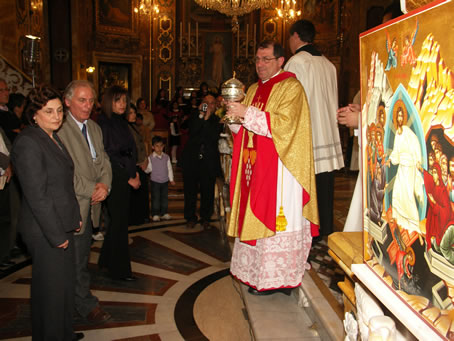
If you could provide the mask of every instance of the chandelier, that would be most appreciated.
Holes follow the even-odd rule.
[[[232,16],[232,30],[234,33],[238,31],[239,26],[238,17],[249,13],[255,10],[268,7],[272,4],[273,0],[194,0],[197,4],[204,8],[217,11],[228,16]]]
[[[135,13],[139,13],[139,12],[146,15],[151,14],[159,14],[159,9],[158,5],[154,5],[153,2],[155,1],[151,0],[141,0],[139,1],[139,5],[138,7],[134,7],[134,11]]]
[[[280,4],[276,8],[277,16],[285,21],[291,22],[301,15],[301,10],[298,9],[298,6],[296,0],[280,0]]]

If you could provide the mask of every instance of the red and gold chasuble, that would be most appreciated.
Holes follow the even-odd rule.
[[[274,234],[276,230],[276,195],[278,168],[278,155],[272,139],[256,134],[241,127],[237,134],[234,137],[234,154],[232,158],[232,167],[230,188],[231,194],[231,205],[233,200],[238,171],[238,167],[241,166],[241,180],[238,221],[238,231],[240,236],[243,228],[244,219],[247,208],[248,201],[255,216]],[[284,72],[263,83],[260,80],[258,88],[252,101],[251,105],[261,110],[264,110],[273,86],[281,81],[290,77],[295,77],[294,73]],[[251,245],[256,245],[256,240],[242,240]],[[267,118],[268,126],[270,126],[269,112],[265,112]],[[250,195],[252,187],[254,195]]]

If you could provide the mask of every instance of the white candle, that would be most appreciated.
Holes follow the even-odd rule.
[[[190,57],[190,53],[191,49],[190,45],[191,41],[190,42],[191,36],[191,26],[189,21],[188,24],[188,57]]]
[[[180,22],[180,58],[182,58],[183,41],[183,25],[181,20]]]
[[[196,56],[198,56],[198,22],[196,22]]]
[[[255,55],[256,51],[256,24],[254,24],[253,35],[253,52]]]
[[[248,36],[249,24],[247,24],[246,27],[246,39],[245,42],[246,40],[245,48],[246,46],[246,51],[245,55],[247,59],[248,55]]]

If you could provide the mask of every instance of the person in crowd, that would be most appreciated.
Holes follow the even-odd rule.
[[[98,122],[102,130],[104,146],[110,159],[112,170],[112,183],[110,195],[107,199],[107,204],[109,215],[109,224],[98,262],[100,269],[106,268],[110,277],[114,279],[129,281],[136,280],[131,271],[128,237],[128,220],[131,188],[136,189],[140,187],[140,180],[136,167],[137,153],[135,143],[124,114],[129,111],[129,96],[127,90],[120,86],[114,85],[107,89],[103,96],[102,113],[99,117]]]
[[[15,138],[19,133],[21,129],[21,120],[16,116],[14,112],[10,111],[7,105],[9,101],[10,92],[6,81],[0,78],[0,126],[4,131],[10,142],[13,143]]]
[[[173,97],[172,101],[177,101],[178,98],[183,98],[184,100],[184,88],[182,86],[178,86],[175,91],[174,97]]]
[[[9,259],[10,251],[14,241],[13,242],[15,232],[11,227],[10,193],[10,183],[12,174],[12,170],[10,162],[10,158],[11,144],[2,128],[0,126],[0,268],[6,268],[15,264]],[[2,90],[0,87],[0,96]]]
[[[162,108],[168,109],[169,107],[169,102],[168,93],[166,89],[164,88],[160,88],[157,93],[157,95],[155,101],[155,105],[160,104]]]
[[[190,96],[188,100],[188,102],[190,105],[194,102],[191,101],[195,98],[197,107],[200,103],[200,101],[198,97],[198,91],[194,90],[192,90],[190,94]]]
[[[231,261],[230,272],[239,280],[249,286],[249,293],[257,295],[265,295],[281,292],[290,295],[290,290],[301,285],[313,236],[318,236],[318,216],[309,107],[303,87],[293,73],[281,71],[284,61],[284,48],[274,41],[263,41],[258,45],[255,60],[259,82],[252,85],[249,89],[243,103],[227,102],[227,115],[244,119],[242,124],[229,124],[234,137],[230,188],[231,192],[231,217],[227,232],[229,236],[236,237]]]
[[[199,100],[200,103],[204,97],[209,94],[209,88],[207,83],[206,82],[202,82],[200,85],[199,90],[197,94],[197,96]]]
[[[199,106],[198,101],[196,97],[192,97],[190,100],[190,107],[188,111],[190,117],[193,116],[197,116],[199,113]]]
[[[171,150],[172,163],[176,164],[177,162],[177,152],[181,144],[181,134],[180,129],[179,116],[175,115],[171,117],[170,128],[170,136],[169,143]]]
[[[101,239],[93,234],[92,228],[99,225],[102,203],[107,197],[111,188],[112,174],[110,162],[104,148],[101,129],[94,121],[89,118],[96,100],[96,93],[92,83],[85,80],[74,80],[68,84],[63,95],[66,108],[66,117],[58,133],[59,138],[63,141],[74,163],[74,187],[80,209],[82,220],[82,229],[74,235],[75,267],[75,308],[78,314],[91,323],[102,323],[110,318],[110,314],[106,312],[100,307],[98,298],[93,295],[90,290],[90,275],[88,269],[91,248],[92,236],[96,239]]]
[[[160,96],[165,96],[166,92],[165,90],[161,89],[158,93],[153,106],[152,111],[155,121],[155,125],[154,130],[163,130],[168,131],[169,127],[168,112],[168,102],[166,98]]]
[[[136,123],[137,119],[136,107],[131,102],[129,112],[126,116],[129,126],[130,131],[135,141],[137,152],[137,160],[136,169],[140,179],[141,185],[138,189],[134,189],[131,191],[131,195],[129,215],[129,225],[140,225],[149,222],[150,213],[149,204],[149,194],[148,175],[143,171],[147,168],[148,162],[148,155],[146,152],[146,148],[144,140]]]
[[[20,192],[18,187],[17,180],[13,174],[10,166],[6,170],[2,180],[9,179],[5,183],[2,190],[3,203],[0,215],[0,219],[2,219],[4,227],[0,241],[0,267],[8,267],[15,264],[11,259],[11,252],[15,245],[17,224],[19,218],[20,204]],[[22,121],[7,105],[10,101],[9,87],[4,79],[0,79],[0,128],[2,128],[5,135],[4,140],[5,145],[9,147],[23,127]]]
[[[337,77],[335,66],[314,47],[315,29],[313,23],[307,20],[299,20],[290,27],[290,34],[289,45],[293,55],[286,64],[284,69],[295,74],[303,86],[308,99],[311,117],[313,148],[318,204],[318,208],[320,215],[320,236],[327,236],[333,232],[334,176],[334,171],[344,167],[343,154],[336,117],[338,106]]]
[[[97,123],[98,119],[98,118],[102,111],[102,109],[101,104],[103,95],[101,94],[98,98],[98,100],[94,103],[91,114],[90,115],[90,119]]]
[[[175,101],[171,103],[170,108],[169,115],[170,121],[172,120],[173,116],[177,116],[180,119],[183,115],[184,114],[182,110],[181,110],[179,105],[177,101]]]
[[[148,158],[148,165],[145,171],[146,173],[150,173],[152,196],[152,220],[155,222],[162,220],[169,220],[173,218],[168,213],[168,184],[175,185],[173,171],[169,156],[164,151],[164,147],[165,147],[163,138],[159,136],[155,136],[152,140],[153,153]]]
[[[24,129],[24,124],[22,120],[22,115],[25,107],[26,101],[26,100],[25,96],[20,93],[13,93],[15,94],[10,94],[9,99],[7,106],[10,112],[12,112],[17,116],[21,123],[20,130]]]
[[[136,114],[140,113],[143,117],[143,130],[147,129],[148,130],[148,134],[150,137],[152,132],[155,127],[155,122],[153,114],[148,109],[147,103],[145,99],[143,98],[139,98],[136,102],[137,107]]]
[[[142,137],[143,141],[145,145],[146,155],[147,155],[151,154],[152,150],[152,142],[151,144],[152,139],[152,135],[150,131],[143,123],[143,115],[137,112],[136,117],[136,126],[138,130]]]
[[[0,187],[4,186],[6,182],[6,170],[10,167],[10,159],[9,154],[11,147],[11,145],[4,132],[2,128],[0,128],[0,177],[1,177],[5,176],[5,178],[0,180]]]
[[[188,106],[185,100],[184,101],[184,97],[179,97],[175,100],[178,104],[179,109],[183,114],[187,113],[188,109]]]
[[[79,207],[73,185],[74,171],[74,164],[65,146],[56,133],[63,121],[63,106],[58,92],[47,85],[41,85],[31,90],[28,98],[28,102],[24,115],[29,124],[16,139],[11,154],[11,159],[23,193],[23,202],[18,227],[32,259],[31,308],[33,340],[77,340],[83,338],[83,333],[75,334],[73,330],[73,320],[75,289],[75,267],[74,232],[80,230],[82,224]]]
[[[181,165],[183,169],[184,195],[184,217],[187,221],[187,228],[193,228],[197,222],[196,208],[198,188],[200,188],[200,215],[202,227],[206,229],[210,227],[209,223],[214,209],[214,190],[216,177],[221,175],[221,170],[219,153],[218,148],[218,141],[222,126],[219,122],[219,117],[214,115],[215,107],[215,98],[211,95],[206,95],[202,100],[199,110],[199,114],[188,119],[189,134],[189,138],[183,151]]]

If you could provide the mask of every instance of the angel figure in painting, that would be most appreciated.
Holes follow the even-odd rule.
[[[385,71],[389,71],[392,68],[396,68],[397,66],[397,51],[398,47],[397,44],[397,40],[395,37],[391,40],[388,32],[386,30],[386,37],[387,35],[386,43],[386,47],[388,55],[387,65],[386,66]]]
[[[416,201],[417,197],[420,204],[423,200],[423,178],[417,168],[422,162],[422,157],[419,140],[413,131],[407,125],[408,114],[403,100],[397,100],[393,111],[393,119],[395,130],[395,134],[392,152],[386,162],[386,166],[390,167],[391,164],[397,166],[397,175],[393,178],[392,199],[391,205],[393,217],[402,228],[420,233],[418,207]]]
[[[401,59],[401,66],[408,64],[412,66],[416,64],[416,58],[413,50],[413,46],[415,42],[416,37],[419,27],[419,23],[417,19],[416,22],[415,29],[411,35],[406,35],[404,41]]]

